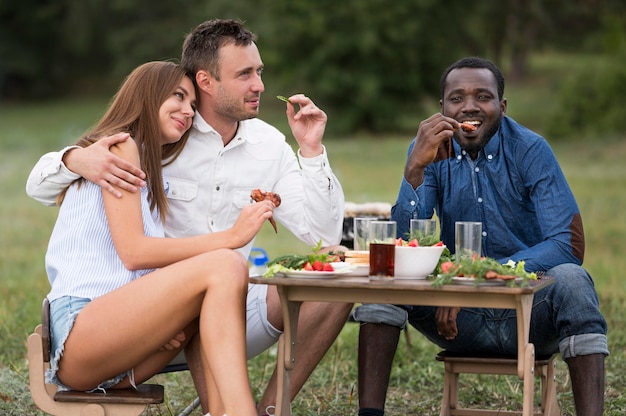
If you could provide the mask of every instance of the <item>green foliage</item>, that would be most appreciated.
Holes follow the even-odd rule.
[[[624,131],[624,112],[620,101],[626,94],[626,67],[623,63],[626,56],[626,52],[610,60],[599,59],[581,68],[572,68],[570,76],[565,82],[557,97],[558,104],[556,112],[547,125],[547,130],[550,135],[556,138],[564,137],[575,138],[593,131],[600,131],[604,134],[612,134]]]
[[[626,45],[626,4],[621,0],[590,1],[526,0],[512,2],[474,1],[471,8],[462,0],[449,0],[444,4],[434,0],[421,0],[390,2],[386,0],[275,0],[263,4],[250,0],[177,0],[166,2],[147,0],[90,0],[85,2],[24,0],[0,2],[0,98],[35,99],[73,94],[112,93],[121,80],[137,65],[150,60],[178,59],[185,34],[201,21],[215,17],[241,19],[256,35],[266,67],[264,78],[269,92],[288,94],[304,91],[332,116],[327,130],[340,134],[359,132],[415,132],[415,125],[406,122],[407,115],[421,114],[425,101],[437,107],[439,75],[447,65],[464,55],[480,55],[491,59],[508,71],[509,81],[526,80],[530,54],[545,49],[573,51],[599,51],[611,55]]]
[[[196,23],[197,17],[191,13],[195,6],[204,3],[200,0],[164,2],[154,2],[150,0],[127,0],[121,1],[93,0],[86,2],[78,2],[71,0],[60,0],[48,3],[35,0],[27,0],[18,2],[0,2],[0,96],[15,98],[37,98],[63,95],[78,89],[82,93],[99,90],[104,80],[116,83],[129,73],[131,69],[146,61],[178,58],[184,34]]]
[[[301,90],[310,91],[314,99],[330,113],[342,115],[340,119],[335,119],[329,126],[335,133],[359,130],[378,132],[396,128],[404,112],[415,113],[424,97],[438,94],[437,84],[442,69],[459,56],[460,49],[451,32],[438,22],[455,9],[441,7],[437,2],[429,1],[408,2],[368,1],[354,1],[337,2],[333,0],[301,1],[284,1],[273,2],[273,14],[283,16],[272,35],[274,48],[283,52],[290,60],[281,64],[280,81],[290,93]]]
[[[65,8],[57,2],[42,4],[36,0],[26,0],[18,2],[6,1],[0,2],[0,96],[15,96],[44,95],[54,90],[54,83],[62,77],[63,69],[59,58],[65,55],[60,44],[62,27],[57,23],[62,17]]]

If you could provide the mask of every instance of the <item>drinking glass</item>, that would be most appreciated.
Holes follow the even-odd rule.
[[[353,249],[356,251],[365,251],[369,250],[369,233],[370,223],[377,219],[370,217],[355,217],[354,220],[354,228],[353,226],[354,236]]]
[[[370,264],[369,279],[375,281],[384,281],[393,280],[395,260],[395,244],[397,225],[395,221],[372,221],[370,224],[369,249],[370,255]]]
[[[455,223],[455,253],[456,259],[468,258],[479,258],[481,255],[482,231],[482,222],[469,222],[459,221]]]
[[[409,241],[414,238],[420,241],[425,238],[428,238],[428,240],[433,240],[437,239],[436,230],[436,219],[410,219],[410,234]]]

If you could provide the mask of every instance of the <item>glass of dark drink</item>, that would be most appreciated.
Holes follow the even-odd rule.
[[[397,226],[395,221],[373,221],[370,223],[369,246],[369,254],[370,265],[369,278],[373,281],[378,281],[393,280],[394,275],[395,255],[395,243]]]

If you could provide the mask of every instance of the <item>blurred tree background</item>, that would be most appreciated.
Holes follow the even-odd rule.
[[[559,111],[550,127],[551,134],[565,136],[580,128],[622,131],[621,99],[626,92],[626,3],[622,0],[476,0],[470,4],[465,1],[409,0],[274,0],[265,2],[246,0],[173,0],[167,2],[148,0],[19,0],[2,0],[0,4],[0,99],[4,102],[50,99],[69,95],[92,94],[111,95],[125,75],[138,65],[149,60],[178,59],[185,34],[202,21],[215,17],[241,19],[258,37],[258,43],[265,65],[264,82],[285,95],[304,91],[334,117],[332,127],[335,133],[404,131],[402,120],[423,110],[423,104],[439,98],[438,80],[443,69],[454,60],[467,55],[481,55],[494,61],[505,71],[508,83],[524,83],[531,54],[546,52],[588,54],[590,64],[580,68],[572,68],[557,97]]]

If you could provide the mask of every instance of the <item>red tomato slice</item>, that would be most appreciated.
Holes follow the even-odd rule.
[[[441,264],[441,269],[443,273],[448,273],[453,266],[454,268],[454,263],[449,261],[448,261]]]

